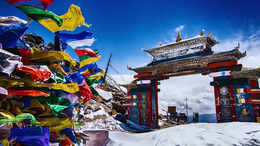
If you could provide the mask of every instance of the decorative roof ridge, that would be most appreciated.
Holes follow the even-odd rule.
[[[163,44],[157,47],[156,47],[149,49],[143,49],[144,52],[148,52],[149,53],[155,50],[163,48],[168,46],[180,44],[186,41],[188,41],[200,38],[208,38],[215,42],[216,43],[218,43],[216,40],[209,35],[207,36],[195,35],[197,36],[195,36],[191,38],[180,40],[180,41],[167,44]]]

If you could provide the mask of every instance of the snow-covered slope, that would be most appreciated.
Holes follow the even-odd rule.
[[[246,123],[234,122],[232,123],[223,123],[219,124],[213,123],[204,123],[194,124],[182,125],[153,132],[141,134],[131,134],[120,132],[109,132],[110,141],[107,146],[260,146],[260,123]]]
[[[113,131],[122,131],[121,127],[119,125],[119,121],[115,120],[110,114],[109,116],[110,109],[104,104],[97,102],[94,100],[90,100],[87,104],[87,109],[86,107],[85,111],[81,114],[84,115],[84,121],[85,125],[79,128],[82,130],[99,129],[99,130],[101,129]]]

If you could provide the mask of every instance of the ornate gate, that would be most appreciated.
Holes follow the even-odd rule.
[[[153,61],[146,66],[142,67],[134,68],[127,67],[130,70],[134,71],[138,74],[134,76],[139,83],[135,84],[134,88],[130,88],[128,91],[132,98],[129,102],[131,106],[129,108],[129,119],[141,125],[147,125],[154,128],[158,126],[158,90],[157,86],[160,80],[168,79],[170,77],[187,75],[192,74],[198,74],[207,75],[215,72],[230,71],[231,75],[227,76],[220,76],[214,77],[213,81],[210,85],[214,86],[215,98],[217,121],[220,122],[243,121],[256,121],[257,117],[260,117],[260,111],[259,107],[260,103],[260,89],[258,89],[258,82],[257,80],[260,76],[260,70],[241,71],[243,65],[236,63],[239,59],[246,56],[246,52],[242,54],[239,50],[239,45],[232,50],[218,53],[213,53],[211,47],[218,43],[210,35],[206,36],[201,35],[193,38],[182,41],[179,32],[175,43],[164,45],[144,51],[149,53],[153,58]],[[150,84],[143,84],[142,80],[150,80]],[[254,92],[249,92],[250,89],[254,89]],[[243,90],[244,92],[239,92]]]

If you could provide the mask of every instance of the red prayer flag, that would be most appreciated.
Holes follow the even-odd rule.
[[[43,5],[44,10],[55,0],[40,0],[42,7]],[[9,3],[13,5],[19,2],[33,1],[31,0],[7,0]]]
[[[40,0],[45,10],[54,0]]]
[[[24,66],[20,68],[16,68],[16,70],[24,72],[30,75],[32,79],[34,82],[37,81],[44,81],[49,79],[51,75],[51,73],[47,70],[43,70],[43,71],[32,68],[25,66]]]
[[[8,0],[9,3],[13,5],[18,2],[28,1],[32,1],[30,0]]]
[[[82,95],[83,99],[83,104],[84,104],[92,98],[93,98],[93,95],[89,87],[85,81],[83,84],[84,85],[79,86],[79,90],[81,95]]]
[[[41,96],[48,97],[49,95],[49,94],[36,90],[18,90],[8,89],[8,94],[18,95],[25,96]]]
[[[75,51],[78,55],[79,56],[88,56],[97,57],[96,53],[91,49],[87,48],[83,48],[85,49],[74,49]]]
[[[19,48],[18,50],[21,57],[22,57],[22,61],[24,65],[30,65],[30,59],[31,51],[29,49],[25,49]]]

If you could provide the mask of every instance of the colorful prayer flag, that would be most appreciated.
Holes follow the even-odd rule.
[[[55,0],[40,0],[42,7],[43,5],[44,10]],[[30,1],[32,0],[7,0],[9,3],[13,5],[19,2],[23,2]]]
[[[31,6],[27,5],[17,5],[16,7],[26,14],[29,17],[39,22],[40,23],[42,22],[40,21],[45,21],[47,18],[49,21],[49,23],[53,23],[58,26],[62,26],[63,22],[63,20],[58,16],[52,12],[50,11],[45,10]]]
[[[100,59],[100,56],[96,56],[96,54],[93,50],[89,49],[75,49],[75,51],[78,55],[80,60],[80,68],[81,68],[86,65],[89,64],[93,63]]]
[[[92,98],[93,98],[93,95],[89,87],[85,81],[84,81],[82,85],[79,86],[80,91],[79,89],[81,96],[82,94],[83,100],[83,104],[84,104]]]
[[[30,60],[32,64],[45,64],[46,62],[51,63],[49,64],[56,63],[58,61],[67,61],[71,63],[73,65],[71,66],[76,66],[77,63],[66,53],[62,51],[38,51],[36,52],[35,52],[31,55]]]
[[[33,81],[45,81],[49,79],[51,75],[51,72],[46,69],[47,70],[40,70],[30,67],[25,66],[15,69],[22,72],[24,72],[30,75]]]
[[[82,74],[85,73],[89,73],[93,71],[91,70],[96,70],[97,66],[97,64],[95,63],[90,63],[92,64],[88,64],[82,67],[77,71]]]
[[[88,64],[89,64],[93,63],[97,61],[102,57],[100,56],[96,56],[98,57],[93,57],[87,58],[84,60],[80,62],[80,68]]]
[[[102,71],[96,74],[92,75],[87,78],[89,78],[97,80],[98,83],[100,83],[104,80],[103,79],[105,73],[103,69]]]
[[[18,142],[23,145],[38,146],[48,146],[50,145],[49,142],[50,141],[49,128],[45,127],[41,127],[37,126],[39,127],[35,127],[19,128],[12,128],[11,131],[11,137],[10,135],[9,140],[13,140],[12,139],[16,142]]]
[[[81,32],[76,34],[65,33],[57,32],[54,34],[59,37],[61,39],[66,42],[66,41],[71,40],[80,40],[85,39],[85,38],[93,35],[93,33],[86,31]]]
[[[13,4],[20,2],[29,1],[31,0],[7,0],[10,4],[15,5]]]
[[[93,38],[89,39],[79,40],[67,42],[68,46],[69,45],[74,49],[80,47],[89,46],[93,46],[91,45],[95,42],[95,38]]]
[[[96,52],[95,53],[92,49],[88,48],[83,48],[85,49],[74,49],[75,53],[76,52],[80,59],[80,61],[85,60],[82,58],[81,60],[81,57],[89,56],[92,57],[97,57]]]
[[[64,30],[71,31],[75,30],[78,26],[82,25],[89,26],[85,23],[85,19],[82,14],[80,7],[77,6],[72,4],[69,8],[68,11],[63,15],[59,17],[63,20],[63,21],[62,25],[57,25],[57,23],[55,23],[50,19],[43,20],[39,20],[39,23],[43,25],[45,27],[52,32],[55,32]]]
[[[14,95],[29,96],[42,96],[47,97],[50,95],[41,91],[35,90],[18,90],[8,89],[8,94]]]
[[[44,10],[55,0],[40,0],[44,8]]]
[[[0,124],[11,123],[15,123],[20,122],[26,119],[31,119],[31,123],[33,124],[37,124],[35,123],[37,122],[35,118],[32,114],[28,113],[24,113],[19,115],[18,115],[15,117],[14,118],[0,119]]]
[[[35,87],[43,87],[50,88],[56,90],[61,90],[71,93],[75,93],[79,91],[79,88],[77,83],[70,83],[64,84],[48,83],[33,83],[32,86]]]

